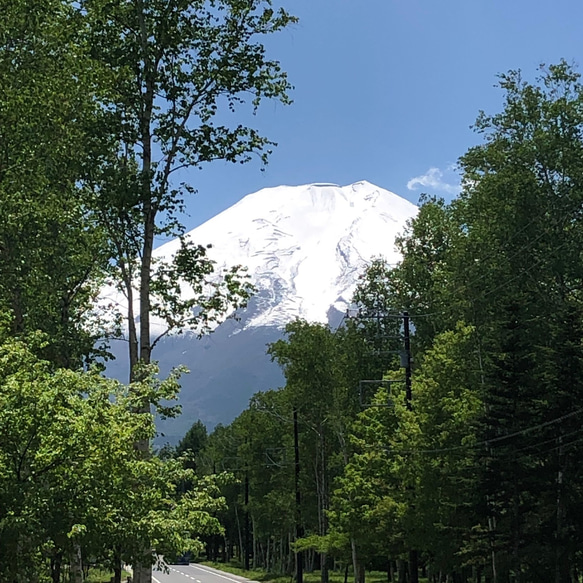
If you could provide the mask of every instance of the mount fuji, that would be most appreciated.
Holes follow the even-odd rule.
[[[338,324],[349,305],[360,273],[373,257],[383,256],[390,264],[400,260],[394,244],[396,236],[403,231],[408,220],[416,215],[417,207],[399,196],[363,180],[347,186],[320,184],[266,188],[250,195],[187,234],[187,238],[198,244],[211,245],[207,255],[216,262],[216,272],[237,264],[246,266],[256,292],[237,320],[227,319],[210,335],[200,339],[187,334],[165,339],[157,346],[153,358],[159,362],[162,374],[178,364],[184,364],[192,371],[182,379],[181,403],[183,412],[179,418],[158,422],[163,442],[176,443],[198,418],[210,426],[231,421],[247,406],[249,397],[255,392],[283,385],[282,373],[266,354],[266,345],[281,338],[284,326],[295,318],[302,318],[312,322]],[[120,352],[108,371],[121,379],[126,373],[127,357]],[[161,258],[169,258],[179,249],[179,240],[173,240],[159,247],[154,254]]]

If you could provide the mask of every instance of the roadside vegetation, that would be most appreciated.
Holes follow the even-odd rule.
[[[204,561],[198,561],[199,564],[208,566],[239,576],[244,577],[250,580],[265,583],[290,583],[290,577],[286,575],[268,573],[261,569],[257,568],[250,570],[246,570],[235,563],[228,563]],[[347,572],[330,570],[330,583],[344,583],[346,575],[348,582],[353,579],[352,569],[350,567]],[[385,572],[368,571],[366,575],[366,579],[367,583],[386,583],[387,577]],[[319,583],[321,580],[319,572],[308,572],[303,574],[305,583]],[[426,579],[420,578],[420,583],[427,583]]]
[[[85,583],[110,583],[114,575],[113,571],[109,571],[101,569],[95,568],[90,568],[85,579]],[[131,575],[128,571],[122,570],[121,577],[123,581],[127,581],[128,577],[131,577]]]

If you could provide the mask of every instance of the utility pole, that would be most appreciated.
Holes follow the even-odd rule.
[[[298,414],[297,407],[294,406],[293,411],[294,441],[295,469],[295,487],[296,509],[296,541],[303,536],[303,529],[301,523],[301,505],[300,482],[300,469],[299,446],[298,419]],[[303,552],[296,550],[296,583],[303,583]]]
[[[412,411],[412,364],[410,334],[410,316],[408,311],[404,311],[399,315],[391,315],[386,312],[385,317],[401,318],[403,321],[403,334],[404,350],[398,351],[401,355],[401,367],[405,369],[405,403],[408,410]],[[409,583],[419,583],[418,570],[419,565],[418,550],[410,550],[408,563],[409,567]],[[361,405],[363,405],[363,387],[369,384],[379,386],[386,382],[390,383],[403,381],[367,380],[360,380]],[[382,334],[381,323],[382,316],[379,311],[371,315],[365,314],[365,319],[375,319],[377,323],[377,328]],[[382,349],[382,336],[379,336],[376,343],[378,347]],[[395,351],[387,351],[394,354]]]
[[[241,525],[237,518],[237,529],[239,538],[240,554],[241,560],[246,570],[250,570],[251,542],[249,502],[249,493],[250,489],[249,478],[249,462],[246,454],[245,458],[240,456],[222,458],[223,470],[235,473],[244,473],[243,485],[244,491],[243,490],[244,502],[243,507],[244,513],[243,534],[241,531]]]
[[[250,569],[250,535],[249,512],[248,503],[249,505],[249,479],[248,470],[246,467],[245,472],[244,490],[245,512],[245,534],[244,565],[246,570],[249,571]]]
[[[410,332],[410,319],[408,311],[404,311],[402,316],[403,318],[404,340],[405,358],[405,373],[406,395],[406,406],[408,410],[412,410],[412,390],[411,357]],[[417,550],[411,549],[409,552],[409,579],[410,583],[418,583],[418,554]]]
[[[410,333],[410,319],[408,311],[404,311],[403,314],[404,340],[405,358],[405,371],[406,393],[406,403],[408,411],[412,409],[412,391],[411,384],[412,386],[411,373],[411,356]]]

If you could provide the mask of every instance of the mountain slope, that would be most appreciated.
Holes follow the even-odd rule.
[[[249,196],[185,235],[196,244],[212,244],[207,254],[217,263],[217,271],[238,264],[246,266],[257,291],[238,321],[227,320],[210,336],[201,340],[187,334],[162,341],[153,356],[160,362],[162,373],[179,364],[185,364],[192,372],[183,378],[181,400],[183,415],[179,418],[158,423],[165,436],[162,441],[176,442],[199,417],[207,424],[228,423],[245,407],[250,396],[256,391],[277,388],[283,381],[281,373],[265,354],[266,345],[280,338],[285,324],[298,317],[314,322],[337,324],[350,303],[358,276],[372,257],[383,256],[392,264],[400,259],[394,245],[395,237],[402,232],[408,219],[416,215],[416,206],[392,193],[367,182],[359,182],[345,187],[323,184],[266,188]],[[180,242],[170,241],[156,250],[155,256],[169,258],[177,251]],[[127,357],[120,352],[118,361],[108,368],[112,374],[124,379]]]

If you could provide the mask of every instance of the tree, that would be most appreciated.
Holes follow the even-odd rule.
[[[270,0],[170,0],[107,1],[84,0],[79,3],[79,13],[87,29],[87,40],[95,60],[113,73],[117,84],[103,104],[110,117],[105,129],[117,142],[117,154],[104,161],[103,171],[94,175],[94,208],[114,247],[115,284],[126,297],[130,371],[130,380],[138,380],[140,367],[150,363],[152,349],[162,336],[189,328],[201,333],[209,331],[213,323],[246,301],[251,289],[237,265],[223,274],[223,279],[211,278],[214,268],[202,244],[189,244],[183,239],[173,262],[155,261],[153,254],[155,236],[180,236],[184,233],[179,219],[185,196],[194,192],[193,186],[174,180],[182,169],[201,167],[206,161],[221,160],[244,163],[256,154],[265,162],[270,142],[253,129],[233,121],[231,114],[249,98],[254,112],[265,97],[288,103],[287,92],[290,86],[278,63],[267,59],[261,36],[280,30],[295,20],[282,9],[274,9]],[[157,339],[152,337],[151,317],[159,317],[165,328]],[[150,581],[150,574],[137,568],[135,581]]]
[[[454,329],[458,319],[474,326],[479,382],[477,389],[485,403],[477,438],[486,445],[475,459],[478,472],[477,494],[485,503],[475,506],[477,522],[473,530],[474,552],[481,555],[487,575],[495,581],[569,580],[568,570],[579,561],[565,533],[577,538],[580,526],[567,518],[569,504],[577,505],[570,481],[577,481],[574,460],[580,450],[572,440],[566,450],[564,434],[576,435],[577,417],[581,404],[577,370],[581,366],[579,319],[581,304],[581,266],[578,258],[581,241],[581,150],[583,146],[582,88],[578,75],[565,62],[543,69],[535,83],[525,81],[518,70],[499,77],[506,100],[501,114],[479,116],[475,129],[485,135],[484,143],[470,149],[459,161],[465,178],[462,194],[449,205],[429,199],[400,243],[405,259],[392,275],[396,290],[408,299],[416,331],[415,343],[422,347],[417,363],[422,365],[427,351],[439,334]]]
[[[316,532],[321,536],[326,535],[328,530],[327,510],[329,505],[331,475],[329,466],[330,462],[333,419],[335,404],[335,394],[340,391],[339,373],[334,334],[328,327],[297,320],[286,326],[287,339],[274,342],[267,351],[282,367],[286,378],[285,392],[293,410],[293,414],[296,425],[299,418],[314,434],[315,439],[310,439],[314,447],[303,462],[314,466],[314,486],[305,495],[315,490],[318,522]],[[328,583],[328,570],[326,554],[322,553],[320,559],[322,583]]]
[[[172,264],[152,261],[154,235],[182,234],[179,218],[185,194],[193,190],[187,185],[177,185],[172,178],[183,167],[194,167],[218,158],[241,163],[257,153],[264,161],[270,143],[251,128],[213,119],[223,108],[234,109],[250,92],[254,110],[263,98],[278,98],[286,102],[289,85],[277,62],[269,61],[256,37],[279,30],[294,20],[285,11],[272,9],[269,1],[230,2],[84,2],[50,1],[41,5],[23,0],[9,0],[0,30],[0,75],[3,83],[0,104],[0,207],[6,219],[0,231],[0,308],[10,315],[12,333],[26,339],[39,327],[48,335],[28,348],[51,360],[55,375],[61,379],[60,366],[77,368],[92,350],[97,333],[91,325],[88,309],[101,283],[103,269],[118,276],[128,299],[131,387],[123,399],[139,420],[151,420],[150,405],[169,393],[164,387],[177,388],[175,375],[165,384],[156,380],[150,357],[155,341],[150,334],[150,313],[162,318],[169,334],[187,326],[201,333],[248,298],[250,287],[237,267],[228,270],[220,281],[210,279],[214,269],[204,246],[183,243]],[[112,428],[112,443],[125,435],[130,452],[137,441],[143,457],[132,456],[113,492],[101,482],[106,475],[98,455],[87,465],[84,481],[74,472],[53,478],[76,492],[82,483],[109,511],[107,528],[93,528],[86,538],[86,523],[71,524],[72,516],[83,517],[89,509],[71,508],[71,515],[53,516],[60,531],[55,560],[65,539],[105,551],[95,541],[115,541],[112,562],[117,566],[122,553],[148,565],[153,556],[144,554],[144,546],[166,544],[158,533],[164,524],[182,529],[183,519],[190,515],[185,501],[166,493],[177,470],[172,461],[157,470],[147,451],[151,430],[125,431],[120,423]],[[117,503],[130,491],[135,504],[129,518]],[[50,526],[30,521],[37,542]],[[80,402],[71,396],[66,418],[80,412]],[[210,486],[188,494],[194,500],[204,499]],[[132,303],[137,282],[140,326]],[[40,385],[53,386],[48,370]],[[181,296],[181,288],[190,286],[190,295]],[[195,479],[186,469],[182,481]],[[101,496],[87,484],[102,487]],[[157,508],[150,507],[156,500],[164,502]],[[74,380],[82,387],[85,376]],[[30,490],[37,496],[41,486]]]
[[[582,569],[581,440],[583,341],[583,274],[580,260],[582,207],[583,87],[572,68],[564,63],[543,69],[536,82],[525,82],[518,71],[500,77],[506,100],[501,114],[480,116],[476,126],[486,139],[460,159],[465,185],[459,198],[449,203],[428,197],[398,243],[404,259],[395,269],[376,259],[362,278],[355,297],[363,310],[336,333],[325,327],[297,321],[288,327],[288,337],[269,349],[285,369],[287,386],[276,392],[257,395],[252,406],[284,426],[291,425],[290,410],[298,409],[303,515],[317,516],[318,484],[323,484],[321,459],[326,459],[330,499],[326,534],[307,519],[305,536],[293,546],[296,551],[334,553],[345,561],[351,548],[356,549],[355,574],[361,581],[366,561],[388,563],[389,578],[394,581],[394,563],[399,563],[399,583],[406,582],[405,559],[409,548],[419,549],[421,565],[431,580],[480,583],[577,582]],[[262,496],[283,512],[291,480],[290,469],[278,468],[279,480],[268,478],[253,445],[274,439],[286,447],[273,424],[259,422],[258,410],[248,410],[236,424],[249,440],[235,447],[245,458]],[[413,352],[412,401],[407,400],[404,385],[397,382],[405,377],[396,354],[381,358],[382,353],[400,349],[402,309],[411,312]],[[375,393],[359,405],[356,388],[361,379],[379,380]],[[271,516],[261,524],[261,532],[275,532],[276,519]]]
[[[208,435],[206,427],[202,421],[198,420],[192,425],[176,447],[174,453],[178,456],[186,456],[185,465],[195,470],[197,466],[197,458],[205,448],[208,439]]]
[[[497,553],[497,576],[502,580],[513,576],[520,580],[553,579],[570,581],[569,566],[576,561],[564,530],[579,531],[580,525],[564,522],[571,499],[564,478],[566,469],[580,452],[573,444],[565,450],[562,434],[576,430],[577,421],[553,422],[581,408],[578,375],[582,357],[578,350],[562,353],[579,333],[580,294],[582,275],[578,249],[582,234],[580,216],[582,166],[579,160],[583,145],[583,90],[578,75],[565,62],[542,69],[536,84],[525,82],[518,71],[501,76],[501,85],[507,95],[503,112],[493,116],[481,115],[476,127],[486,135],[486,144],[470,150],[461,160],[469,184],[459,203],[459,220],[472,227],[467,231],[467,248],[477,249],[477,261],[487,270],[489,289],[477,291],[470,280],[467,294],[473,296],[474,316],[487,356],[484,366],[486,411],[482,425],[483,437],[489,441],[516,434],[485,450],[482,460],[484,493],[488,501],[489,530]],[[488,224],[480,216],[485,212],[495,213],[499,221]],[[540,443],[554,444],[556,451],[547,451]],[[539,521],[535,530],[532,521]]]
[[[96,156],[97,141],[88,132],[99,112],[95,97],[101,89],[102,77],[80,44],[71,6],[61,0],[52,0],[41,4],[24,0],[10,0],[3,8],[4,16],[0,28],[0,210],[3,218],[0,230],[0,309],[11,314],[11,329],[14,334],[25,334],[40,329],[48,334],[48,341],[42,347],[43,355],[60,366],[76,367],[97,350],[98,331],[89,323],[95,293],[107,263],[107,248],[102,232],[88,214],[82,202],[83,181]]]
[[[219,481],[212,478],[195,479],[192,470],[182,470],[179,461],[143,458],[134,446],[135,441],[153,436],[155,432],[153,416],[149,414],[136,415],[132,403],[156,392],[159,397],[171,397],[178,387],[175,381],[142,381],[139,386],[125,387],[92,371],[86,373],[54,368],[52,363],[38,359],[36,345],[45,341],[39,333],[24,341],[8,337],[4,328],[0,333],[0,569],[2,580],[37,580],[47,574],[47,562],[53,582],[59,582],[62,566],[66,564],[80,575],[80,551],[115,569],[120,581],[121,561],[135,562],[143,551],[142,541],[146,539],[155,544],[158,552],[170,555],[202,547],[198,537],[220,532],[220,526],[214,515],[224,505],[218,490]],[[185,480],[191,480],[196,486],[185,496],[178,492],[177,485]]]
[[[131,371],[140,362],[149,364],[153,345],[150,315],[161,318],[169,333],[187,327],[206,332],[208,324],[248,298],[249,288],[237,275],[237,268],[226,274],[222,285],[215,283],[209,297],[205,286],[214,266],[206,259],[205,246],[187,244],[184,240],[172,264],[161,263],[156,267],[153,257],[154,237],[182,235],[183,229],[179,220],[186,195],[195,192],[187,183],[176,184],[174,177],[180,170],[199,166],[214,160],[246,162],[256,153],[265,162],[270,142],[253,129],[233,122],[230,115],[249,95],[255,111],[263,98],[275,98],[287,103],[288,82],[278,63],[267,59],[264,46],[257,39],[263,35],[278,31],[295,20],[282,9],[273,9],[269,0],[171,1],[150,0],[105,2],[101,0],[84,0],[80,5],[95,59],[113,72],[117,82],[115,90],[103,104],[111,115],[108,130],[117,139],[118,155],[107,162],[102,173],[95,177],[96,205],[100,218],[114,244],[118,283],[128,302],[127,318]],[[180,286],[192,288],[186,300],[180,293]]]

